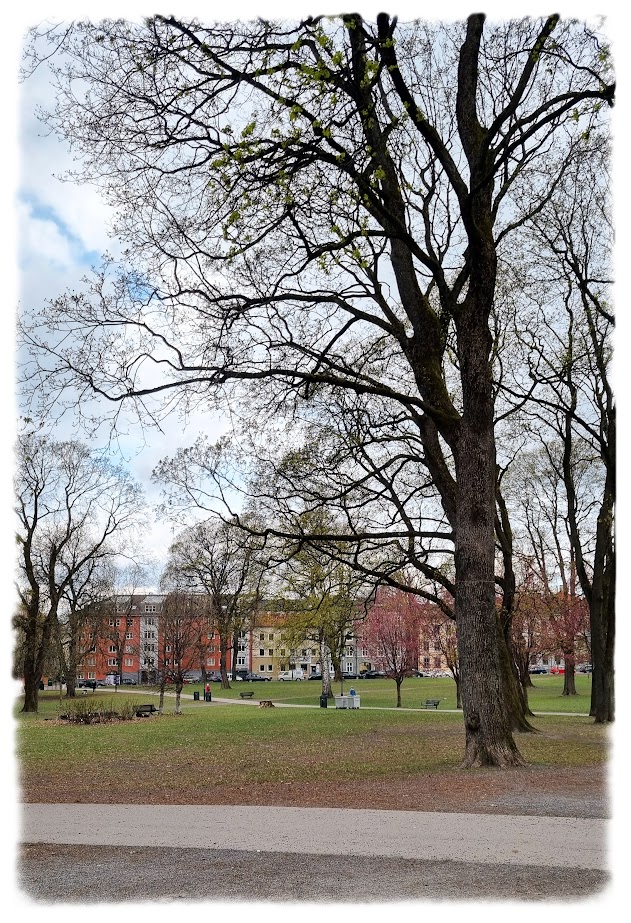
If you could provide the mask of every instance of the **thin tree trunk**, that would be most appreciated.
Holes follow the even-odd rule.
[[[164,678],[160,681],[159,694],[159,712],[162,713],[164,708],[165,686],[165,682]]]
[[[227,674],[227,649],[228,645],[227,638],[222,634],[220,637],[220,662],[221,684],[221,689],[231,689]],[[234,677],[234,668],[233,666],[233,679]]]
[[[181,693],[183,688],[183,684],[181,680],[176,681],[175,692],[176,692],[175,703],[175,714],[181,714]]]
[[[322,676],[322,695],[325,695],[328,699],[332,699],[334,697],[331,685],[331,678],[329,668],[328,653],[325,642],[322,638],[320,641],[320,656]]]
[[[396,695],[397,693],[396,702],[396,707],[399,708],[401,707],[401,689],[402,679],[398,677],[395,677],[396,687]]]
[[[458,709],[462,708],[462,701],[460,683],[460,679],[455,679],[456,689],[456,708]]]
[[[513,654],[510,636],[510,628],[502,628],[501,619],[498,617],[498,626],[499,630],[498,641],[505,697],[511,728],[523,732],[531,732],[535,730],[526,717],[533,714],[529,708],[527,698],[520,680],[517,665]]]

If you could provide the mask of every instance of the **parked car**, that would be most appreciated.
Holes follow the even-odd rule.
[[[583,673],[593,673],[593,668],[591,664],[587,664],[583,663],[576,666],[576,672]]]
[[[248,672],[242,677],[243,681],[247,682],[264,681],[271,681],[271,677],[267,677],[257,673],[250,673]],[[239,676],[236,677],[239,679]]]
[[[546,668],[542,666],[537,666],[529,668],[529,674],[547,674],[548,672],[547,668]]]
[[[220,671],[215,671],[206,674],[206,682],[214,682],[221,683],[221,675]]]
[[[359,678],[364,679],[372,679],[385,678],[385,674],[383,671],[373,670],[368,670],[363,673],[360,673]]]
[[[426,674],[421,671],[417,670],[413,670],[411,674],[412,677],[424,677]]]
[[[122,683],[122,684],[126,685],[130,685],[134,686],[137,685],[137,681],[132,679],[127,678],[123,678]]]
[[[349,679],[354,679],[358,678],[358,677],[357,673],[351,671],[347,672],[345,670],[342,675],[344,680]]]
[[[308,680],[316,680],[321,681],[322,677],[321,673],[313,673],[308,676]]]
[[[281,671],[278,676],[278,681],[301,681],[305,679],[304,672],[302,669],[295,669],[291,670]]]

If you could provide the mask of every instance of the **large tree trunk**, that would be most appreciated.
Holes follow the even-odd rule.
[[[511,718],[506,699],[506,671],[502,666],[495,595],[495,504],[496,468],[490,364],[490,334],[482,323],[483,312],[476,303],[473,292],[469,294],[458,320],[463,401],[463,410],[456,454],[457,486],[457,514],[455,536],[456,593],[455,604],[465,737],[464,767],[520,765],[524,762],[512,737]]]
[[[52,630],[52,622],[50,616],[46,617],[41,623],[38,609],[39,601],[38,593],[34,593],[32,602],[27,613],[27,628],[25,632],[25,650],[23,663],[25,696],[22,712],[38,712],[38,702],[39,686],[42,679],[44,661],[49,649]]]
[[[591,647],[593,672],[592,677],[592,692],[590,713],[597,723],[605,723],[614,721],[614,662],[615,640],[615,557],[612,537],[613,491],[610,481],[612,476],[608,475],[605,486],[605,498],[599,512],[594,560],[594,570],[590,608]]]
[[[564,674],[564,684],[562,694],[564,696],[572,696],[577,695],[575,683],[575,661],[574,654],[570,652],[564,652],[565,671]]]
[[[615,712],[614,685],[615,619],[614,569],[612,564],[605,581],[607,588],[601,603],[594,596],[590,610],[590,619],[592,650],[592,692],[590,713],[597,723],[613,722]]]
[[[34,671],[25,671],[24,682],[24,703],[22,709],[25,713],[38,711],[38,701],[39,685],[41,681],[41,676],[37,676]]]

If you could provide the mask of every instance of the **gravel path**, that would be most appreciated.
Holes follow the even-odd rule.
[[[584,898],[600,892],[609,879],[603,871],[447,861],[319,855],[233,850],[56,846],[58,845],[24,845],[17,862],[20,887],[36,901],[72,903],[193,900],[294,902],[308,901],[357,903],[414,900],[546,900],[546,904]]]
[[[440,861],[445,860],[504,864],[513,866],[540,865],[557,868],[606,869],[606,821],[599,819],[515,816],[503,814],[485,815],[435,812],[248,806],[25,804],[22,808],[24,842],[98,846],[198,848],[228,850],[238,844],[241,850],[322,855],[361,856]]]

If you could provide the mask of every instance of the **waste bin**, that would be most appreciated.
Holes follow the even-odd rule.
[[[199,691],[194,691],[193,694],[194,701],[199,701],[200,699],[200,695]]]
[[[327,708],[328,706],[328,700],[327,695],[323,694],[321,695],[320,696],[320,707],[323,708]]]
[[[53,681],[52,679],[48,679],[47,683],[48,687],[52,687],[53,685]]]
[[[211,702],[212,698],[212,695],[210,691],[209,691],[205,693],[204,700],[207,702]]]
[[[44,682],[40,682],[39,685],[39,690],[44,690],[45,687]]]

